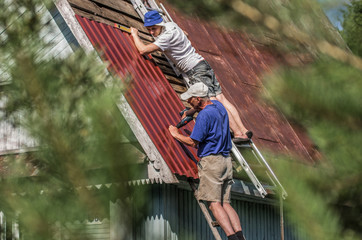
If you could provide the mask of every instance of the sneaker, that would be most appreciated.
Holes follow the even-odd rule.
[[[249,139],[251,139],[253,135],[253,132],[251,131],[247,131],[245,134],[247,135]]]

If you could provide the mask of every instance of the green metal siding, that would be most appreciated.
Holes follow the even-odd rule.
[[[162,185],[152,185],[148,203],[149,209],[147,216],[145,216],[141,224],[137,226],[133,226],[133,236],[129,239],[140,240],[208,240],[214,238],[203,215],[191,191],[172,185],[160,184]],[[232,199],[232,205],[238,213],[241,221],[244,233],[247,239],[260,240],[281,240],[279,208],[272,204],[256,202],[252,199],[248,200],[240,200]],[[297,233],[295,229],[289,225],[287,220],[283,219],[285,223],[284,240],[295,240],[302,239]],[[227,239],[224,233],[219,228],[222,238]],[[137,213],[137,208],[133,210]]]

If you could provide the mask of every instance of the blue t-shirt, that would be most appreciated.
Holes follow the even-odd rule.
[[[198,157],[204,157],[213,154],[221,154],[224,156],[228,155],[232,147],[231,142],[231,137],[229,127],[229,120],[227,112],[223,105],[219,101],[211,100],[212,104],[207,105],[197,116],[195,125],[190,137],[195,140],[199,142],[198,153],[197,152]]]

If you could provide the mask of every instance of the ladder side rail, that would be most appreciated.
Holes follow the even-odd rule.
[[[257,160],[260,165],[261,166],[265,167],[264,162],[262,162],[261,158],[256,152],[253,148],[252,150],[251,150],[254,156]],[[277,182],[276,184],[274,178],[270,175],[268,167],[267,169],[266,167],[265,172],[266,174],[271,182],[272,182],[273,186],[277,187],[278,186]]]
[[[287,193],[282,185],[271,168],[258,149],[254,143],[250,139],[250,145],[252,146],[253,150],[255,150],[260,158],[263,162],[264,164],[267,168],[274,179],[279,187],[281,188],[283,197],[285,199],[287,195]]]
[[[142,20],[143,22],[144,20],[144,14],[148,11],[143,3],[139,0],[131,0],[131,2],[134,8]]]
[[[256,159],[257,159],[258,163],[263,166],[264,164],[261,160],[259,156],[255,150],[251,147],[251,151]]]
[[[272,188],[278,188],[278,184],[276,183],[274,179],[270,174],[268,170],[269,169],[265,169],[265,173],[271,182],[272,185],[270,185],[274,187]],[[257,160],[260,165],[261,166],[265,167],[261,161],[259,156],[257,155],[253,149],[251,150],[254,156]]]
[[[253,147],[251,143],[250,145],[252,149],[253,150],[251,150],[254,156],[257,160],[260,165],[266,167],[267,167],[265,171],[266,174],[273,185],[273,186],[277,188],[280,187],[282,191],[283,198],[285,199],[287,195],[286,191],[285,190],[282,186],[280,182],[278,180],[276,176],[267,163],[267,162],[263,157],[261,153],[256,151]],[[254,143],[254,145],[256,149],[256,145]]]
[[[134,8],[142,20],[143,22],[144,20],[144,15],[148,12],[148,8],[139,0],[131,0],[131,2]],[[181,75],[180,71],[176,68],[175,64],[165,55],[164,55],[167,60],[172,68],[176,75],[176,76],[180,76]],[[167,16],[164,13],[157,5],[155,2],[150,4],[150,3],[148,0],[147,3],[151,5],[153,9],[153,3],[158,8],[154,9],[162,13],[161,15],[165,22],[169,22],[169,19],[166,19]],[[172,22],[172,19],[171,20]]]
[[[278,185],[270,174],[268,170],[269,169],[265,169],[265,172],[271,182],[274,187],[278,187]],[[257,160],[260,165],[260,166],[264,166],[265,167],[263,163],[260,159],[260,158],[253,149],[251,150],[254,156]]]
[[[260,182],[255,175],[246,161],[233,142],[232,143],[232,148],[231,150],[237,160],[241,165],[252,182],[262,197],[264,198],[267,194],[266,190],[265,190]]]
[[[162,3],[160,3],[160,5],[163,11],[167,17],[170,22],[175,22],[173,20],[166,9]],[[151,0],[153,1],[155,0]]]
[[[160,13],[164,14],[164,12],[158,5],[154,0],[149,0],[147,1],[150,7],[154,10],[158,11]]]
[[[222,239],[217,229],[212,225],[213,220],[209,212],[205,203],[197,199],[196,192],[196,187],[194,182],[190,179],[188,181],[191,188],[194,194],[194,196],[201,210],[202,211],[207,222],[216,240],[222,240]]]
[[[222,240],[222,239],[217,229],[212,225],[212,221],[213,221],[211,216],[209,212],[208,211],[207,206],[206,208],[205,203],[202,202],[197,199],[195,200],[198,202],[199,206],[202,211],[207,222],[216,240]]]
[[[265,171],[267,176],[268,176],[274,187],[277,187],[278,186],[270,175],[271,174],[267,171]]]
[[[255,158],[255,160],[256,158],[260,166],[265,167],[259,156],[257,154],[255,150],[253,149],[251,149],[251,151],[253,154]],[[266,167],[265,172],[266,174],[269,179],[274,187],[277,187],[278,186],[275,182],[273,178],[270,174],[267,168]]]

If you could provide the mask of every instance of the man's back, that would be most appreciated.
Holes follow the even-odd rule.
[[[199,158],[213,154],[221,154],[225,156],[229,154],[231,147],[231,139],[229,127],[229,121],[227,112],[223,105],[219,102],[215,100],[211,100],[212,104],[208,105],[201,111],[196,119],[196,123],[193,131],[190,137],[195,140],[199,142],[198,154]]]
[[[176,65],[181,71],[186,72],[192,69],[199,61],[203,60],[203,57],[195,52],[195,50],[191,44],[189,40],[182,30],[176,23],[172,22],[167,22],[169,23],[165,23],[161,34],[157,37],[154,43],[156,45],[161,49],[170,60],[176,64]]]

